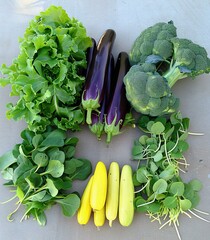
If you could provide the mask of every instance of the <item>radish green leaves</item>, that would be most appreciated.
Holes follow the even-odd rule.
[[[146,116],[142,116],[139,121],[138,126],[145,134],[135,141],[132,150],[133,159],[138,161],[138,167],[133,176],[135,186],[140,189],[136,189],[135,206],[137,212],[147,212],[151,219],[165,222],[161,227],[161,228],[167,224],[173,224],[179,237],[179,234],[177,226],[179,225],[178,218],[183,213],[188,216],[195,215],[200,218],[193,211],[199,202],[199,192],[202,186],[199,180],[192,180],[188,183],[183,182],[180,176],[180,171],[185,172],[182,168],[186,169],[188,165],[184,156],[184,153],[188,150],[189,146],[187,142],[189,123],[189,118],[182,118],[180,111],[171,115],[170,118],[162,117],[153,118]]]

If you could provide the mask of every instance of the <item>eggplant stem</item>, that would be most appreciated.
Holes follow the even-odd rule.
[[[111,142],[112,137],[112,133],[111,132],[107,132],[107,139],[106,140],[108,144]]]
[[[87,110],[86,122],[88,125],[92,124],[91,113],[92,115],[92,110],[93,109],[89,108]]]

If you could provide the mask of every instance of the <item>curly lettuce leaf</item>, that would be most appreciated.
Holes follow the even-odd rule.
[[[46,11],[42,12],[31,21],[23,36],[20,40],[20,53],[10,66],[2,65],[1,70],[5,77],[0,80],[0,86],[11,85],[11,96],[17,96],[19,97],[16,103],[11,103],[7,104],[8,108],[7,115],[8,119],[12,119],[17,120],[24,119],[28,125],[29,129],[36,132],[41,132],[45,131],[48,125],[54,125],[61,129],[65,130],[69,129],[74,130],[80,130],[80,125],[84,120],[84,113],[80,105],[81,94],[85,80],[84,73],[87,64],[86,59],[86,49],[92,45],[91,38],[87,35],[85,27],[75,18],[70,18],[62,7],[51,6]]]

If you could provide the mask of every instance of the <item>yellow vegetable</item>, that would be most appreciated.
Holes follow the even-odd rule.
[[[90,201],[90,194],[93,178],[93,176],[92,176],[89,181],[84,191],[81,199],[80,208],[78,210],[77,216],[77,220],[79,224],[83,225],[87,224],[90,218],[92,209],[91,210]]]
[[[94,211],[94,222],[95,226],[99,228],[100,227],[104,225],[105,221],[105,207],[102,208],[102,209],[98,211]]]
[[[104,207],[106,199],[107,191],[107,172],[105,164],[103,162],[99,161],[96,166],[95,168],[93,180],[91,189],[90,198],[90,204],[93,210],[94,211],[98,211],[102,209]]]
[[[128,226],[132,223],[134,215],[134,187],[132,177],[132,170],[130,166],[128,165],[124,165],[121,172],[120,185],[119,207],[119,221],[122,226]]]
[[[112,220],[113,221],[117,218],[119,202],[119,189],[120,171],[119,164],[116,162],[112,162],[110,165],[108,175],[108,185],[107,190],[106,209],[106,217],[109,221],[109,225],[111,228],[112,224]]]

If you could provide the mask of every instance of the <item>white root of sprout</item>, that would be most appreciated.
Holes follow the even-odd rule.
[[[193,132],[189,132],[182,130],[179,129],[180,132],[185,133],[186,132],[190,135],[199,136],[203,136],[204,134],[205,133]]]
[[[170,219],[169,220],[165,222],[165,223],[161,225],[159,229],[161,229],[167,225],[169,225],[170,226],[173,221],[173,223],[178,239],[181,240],[181,235],[180,235],[178,227],[179,225],[178,218],[177,221],[174,221]],[[188,210],[189,213],[188,213],[185,211],[181,212],[190,218],[191,218],[193,217],[189,214],[191,214],[196,217],[203,221],[206,221],[204,222],[210,223],[210,220],[208,220],[198,215],[194,212],[192,210]],[[153,220],[150,222],[152,222],[156,220],[161,224],[161,222],[159,217],[157,218],[150,214],[146,214],[150,216],[150,218],[153,217]],[[197,212],[205,215],[209,215],[209,213],[201,211],[195,208],[192,209]],[[165,218],[164,219],[165,221]]]
[[[201,220],[205,221],[206,222],[210,223],[210,220],[204,218],[198,215],[191,210],[188,210],[190,213]]]
[[[208,212],[204,212],[195,208],[192,209],[197,212],[205,215],[209,215],[209,213]]]
[[[168,224],[170,225],[171,223],[171,219],[169,219],[169,220],[165,222],[165,223],[161,225],[159,229],[161,229]]]
[[[177,161],[178,164],[183,165],[187,168],[190,164],[183,162]]]
[[[145,215],[149,216],[150,220],[152,218],[151,222],[158,221],[160,225],[161,223],[160,218],[158,217],[156,217],[152,214],[149,213]]]
[[[181,240],[181,237],[177,226],[175,222],[173,222],[175,227],[176,232],[179,239],[180,240]]]
[[[184,173],[186,173],[186,171],[185,171],[179,167],[176,168],[180,169],[178,170]]]
[[[190,218],[192,218],[190,214],[184,211],[182,213],[189,217]]]

